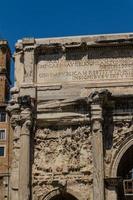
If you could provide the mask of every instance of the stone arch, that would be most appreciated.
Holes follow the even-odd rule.
[[[121,148],[119,148],[119,152],[118,150],[115,155],[113,160],[113,164],[111,166],[111,173],[110,171],[111,177],[117,177],[117,173],[119,164],[122,158],[125,153],[133,144],[133,136],[130,137],[123,142],[125,143],[121,145]]]
[[[63,191],[64,196],[65,194],[72,198],[72,200],[82,200],[81,195],[79,192],[76,192],[70,189],[67,189],[67,191]],[[55,198],[53,197],[58,197],[58,196],[62,194],[60,193],[62,193],[60,189],[56,189],[50,192],[41,199],[42,200],[51,200]]]

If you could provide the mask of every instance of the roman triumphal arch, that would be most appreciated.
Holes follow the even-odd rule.
[[[15,58],[15,74],[16,80],[15,87],[11,89],[12,98],[8,107],[8,111],[11,118],[11,123],[14,132],[13,145],[13,156],[10,180],[10,200],[79,200],[106,200],[133,199],[133,164],[132,160],[133,150],[133,47],[133,34],[115,34],[117,35],[86,36],[42,39],[26,38],[19,40],[16,45]]]

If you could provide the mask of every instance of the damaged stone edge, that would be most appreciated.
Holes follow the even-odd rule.
[[[133,33],[128,33],[130,34],[112,34],[87,36],[82,36],[55,38],[38,39],[32,38],[23,38],[22,40],[18,40],[16,44],[16,53],[20,51],[25,50],[28,48],[41,49],[39,48],[47,50],[45,51],[52,50],[53,50],[65,52],[69,49],[74,48],[81,48],[86,50],[87,48],[94,47],[116,46],[122,46],[133,45]]]

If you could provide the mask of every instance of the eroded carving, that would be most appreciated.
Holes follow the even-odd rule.
[[[113,141],[113,148],[118,149],[120,146],[124,141],[126,139],[132,135],[133,131],[133,121],[128,121],[124,120],[126,121],[120,121],[116,123],[115,124],[114,128]]]
[[[84,127],[80,127],[74,130],[68,128],[65,130],[60,130],[56,131],[48,129],[40,129],[36,131],[35,138],[34,163],[33,166],[33,185],[34,195],[39,195],[38,190],[40,191],[40,195],[44,195],[45,190],[45,194],[55,187],[59,187],[60,180],[69,182],[73,185],[75,181],[81,184],[90,185],[92,184],[92,170],[93,172],[92,165],[92,151],[91,138],[90,129],[89,125]],[[43,185],[43,189],[41,188]]]
[[[133,130],[133,122],[132,120],[128,120],[126,119],[124,120],[119,120],[114,122],[113,129],[112,142],[112,146],[111,148],[106,150],[105,159],[104,157],[105,163],[105,167],[106,165],[105,172],[106,176],[107,176],[111,175],[109,174],[111,170],[112,162],[113,164],[116,155],[120,150],[122,146],[124,146],[125,143],[132,138]]]
[[[102,54],[98,55],[99,51],[98,50],[96,55],[95,53],[95,49],[89,49],[89,52],[85,52],[83,53],[80,49],[80,53],[77,51],[70,53],[66,54],[66,58],[64,55],[60,58],[56,52],[56,54],[42,55],[39,58],[37,65],[37,81],[38,83],[55,82],[70,82],[72,81],[77,82],[81,81],[81,82],[85,81],[89,82],[100,81],[107,81],[111,82],[113,80],[123,80],[132,79],[132,67],[133,59],[132,57],[128,58],[116,58],[118,59],[112,58],[107,52],[106,55],[106,59],[101,56],[105,56],[105,52]],[[102,58],[100,59],[94,59],[98,57]],[[112,53],[111,51],[110,54]]]

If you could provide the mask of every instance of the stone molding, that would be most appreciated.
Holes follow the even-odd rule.
[[[114,34],[108,35],[110,34],[103,35],[99,35],[89,36],[89,35],[74,37],[55,38],[40,39],[30,38],[23,38],[22,40],[18,40],[18,41],[16,44],[16,49],[19,50],[26,46],[37,46],[35,47],[41,46],[48,49],[54,48],[57,49],[60,47],[63,49],[79,48],[98,47],[102,47],[111,46],[115,47],[120,46],[125,47],[126,45],[131,46],[132,44],[133,39],[133,35],[130,33],[126,34]]]

